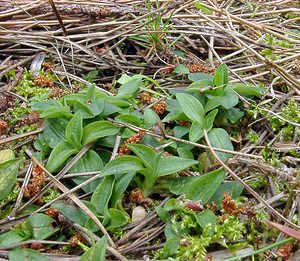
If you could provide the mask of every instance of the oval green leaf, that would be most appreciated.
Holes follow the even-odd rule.
[[[46,256],[32,249],[27,249],[17,248],[9,252],[9,260],[12,261],[18,261],[22,260],[23,261],[50,261],[50,259]]]
[[[120,128],[116,126],[112,123],[107,121],[98,121],[87,125],[87,126],[84,127],[83,131],[82,142],[83,146],[84,146],[102,137],[113,135],[117,134],[119,132]]]
[[[29,230],[31,234],[33,239],[39,240],[43,240],[49,237],[55,233],[59,228],[55,228],[51,225],[56,222],[55,221],[54,219],[47,215],[40,213],[36,213],[28,218],[25,224],[26,224],[27,229]]]
[[[81,256],[79,260],[82,261],[93,261],[95,260],[100,261],[104,261],[105,259],[105,255],[107,243],[107,237],[105,236],[103,236],[95,245],[90,248]]]
[[[21,161],[20,159],[11,159],[0,164],[0,200],[2,200],[10,193],[16,182],[16,178],[18,169]]]
[[[133,173],[143,169],[144,167],[141,160],[138,158],[134,156],[122,156],[113,160],[106,164],[102,171],[103,176],[121,174],[134,172]]]
[[[220,148],[233,151],[234,149],[230,139],[230,137],[226,131],[224,129],[220,128],[214,128],[208,133],[208,137],[213,147]],[[216,152],[222,161],[224,161],[230,158],[232,155],[227,153],[217,152]]]
[[[108,177],[104,177],[103,179],[96,189],[91,198],[91,202],[98,214],[103,215],[105,211],[107,208],[109,200],[111,196],[115,180],[114,176],[106,176]]]
[[[49,172],[53,172],[57,170],[70,156],[77,153],[78,151],[79,150],[75,149],[73,145],[65,141],[63,142],[61,142],[55,146],[50,155],[48,161],[46,165],[46,167]]]
[[[13,151],[11,149],[7,149],[5,150],[1,150],[0,153],[0,164],[6,161],[13,159],[15,159],[15,155]]]
[[[178,93],[177,92],[176,97],[183,111],[186,115],[188,117],[193,121],[196,121],[200,123],[200,124],[204,124],[204,117],[205,113],[202,105],[194,96],[187,94],[182,93]]]
[[[189,140],[193,142],[197,142],[198,140],[204,136],[204,130],[202,126],[199,122],[195,121],[193,121],[189,133]]]
[[[43,111],[40,115],[41,118],[53,118],[64,117],[71,118],[73,116],[71,112],[70,113],[70,108],[67,106],[63,106],[65,107],[50,107]]]
[[[77,113],[69,122],[66,128],[65,135],[66,138],[69,143],[74,145],[76,148],[80,150],[82,146],[81,143],[82,135],[83,131],[82,120],[82,115],[79,113]]]
[[[185,169],[189,167],[198,163],[200,163],[198,161],[174,156],[166,156],[168,157],[161,158],[159,162],[158,169],[158,176],[163,176],[172,174]]]

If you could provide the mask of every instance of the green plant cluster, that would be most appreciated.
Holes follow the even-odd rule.
[[[49,88],[44,87],[35,85],[33,79],[33,75],[31,71],[25,71],[25,72],[22,78],[19,82],[17,86],[16,85],[16,90],[17,94],[27,99],[32,97],[36,95],[44,94],[45,93],[49,93]],[[52,74],[47,74],[40,72],[42,76],[50,77],[51,79],[55,76],[50,75]]]
[[[44,100],[38,90],[31,103],[31,109],[39,113],[44,122],[44,130],[34,142],[37,158],[47,160],[46,167],[51,173],[57,173],[77,154],[87,146],[91,148],[70,168],[69,173],[82,173],[101,170],[101,177],[83,187],[84,192],[92,194],[91,199],[83,201],[109,231],[113,231],[128,222],[129,216],[123,207],[123,196],[128,189],[139,187],[145,196],[149,197],[154,193],[168,193],[182,196],[188,199],[205,203],[212,199],[220,203],[222,192],[227,191],[238,194],[243,190],[237,183],[224,183],[225,172],[221,169],[200,176],[182,177],[177,174],[190,168],[197,170],[202,169],[203,162],[194,158],[193,143],[203,143],[205,131],[213,147],[230,150],[234,150],[230,137],[226,130],[217,123],[221,121],[236,122],[243,116],[243,112],[237,107],[240,95],[250,99],[255,96],[262,95],[262,88],[251,85],[229,83],[227,65],[221,65],[213,75],[198,73],[189,73],[182,64],[175,70],[176,78],[186,74],[191,83],[185,91],[174,91],[167,95],[167,111],[160,117],[152,109],[138,111],[134,109],[139,103],[137,95],[151,84],[162,90],[157,81],[143,75],[123,76],[116,82],[120,85],[116,95],[109,95],[94,85],[75,94],[70,94],[58,99]],[[111,151],[115,146],[117,136],[121,136],[121,143],[134,134],[130,126],[148,129],[163,121],[176,138],[190,141],[189,145],[167,139],[161,141],[147,134],[136,144],[127,144],[133,155],[119,156],[111,160]],[[100,234],[98,226],[81,210],[68,202],[58,201],[52,205],[69,219],[92,231]],[[6,172],[13,178],[5,180],[6,188],[0,187],[0,195],[8,195],[16,182],[17,160],[4,162],[0,168],[9,168]],[[13,230],[9,232],[15,243],[31,238],[36,239],[34,230],[20,237],[20,230]],[[29,97],[33,92],[29,72],[23,82],[23,94]],[[209,215],[214,219],[214,213],[206,211],[196,218],[199,225]],[[102,251],[106,244],[105,238],[92,247]],[[79,176],[71,179],[78,185],[89,178]],[[45,225],[45,229],[49,230],[45,239],[57,232],[53,227]],[[167,240],[166,245],[170,244],[168,233],[173,234],[172,221],[170,225],[170,231],[165,231]],[[0,239],[0,246],[7,243],[8,235],[3,234]],[[231,154],[217,152],[223,161],[229,158]],[[188,121],[190,126],[178,126],[180,121]],[[183,224],[188,226],[190,217],[185,216]],[[36,217],[43,221],[46,217],[36,214],[31,218]],[[33,225],[28,221],[25,225],[28,231]],[[57,196],[54,192],[49,195],[49,200]],[[157,95],[164,96],[165,92],[161,93],[152,91]],[[166,156],[164,152],[170,152],[174,155]],[[230,238],[228,227],[225,234]],[[86,76],[92,79],[96,74]],[[88,251],[89,255],[93,255],[94,251]],[[187,232],[184,236],[190,236]]]
[[[176,260],[203,260],[206,255],[208,248],[213,245],[219,248],[227,248],[230,250],[235,250],[241,247],[247,246],[247,237],[245,224],[246,220],[242,221],[237,216],[224,216],[224,218],[218,218],[213,211],[206,209],[200,212],[196,212],[186,207],[188,202],[178,201],[174,199],[170,199],[163,208],[156,208],[157,211],[161,219],[166,222],[165,233],[166,239],[166,243],[163,249],[156,251],[155,257],[159,259],[163,259],[172,257],[176,257]],[[197,202],[193,202],[193,204],[197,204]]]
[[[271,116],[273,117],[268,118],[269,121],[273,130],[276,131],[280,131],[280,136],[283,141],[291,141],[293,138],[295,134],[295,127],[294,125],[283,120],[275,116]],[[290,120],[288,121],[294,122],[299,124],[300,122],[300,108],[299,104],[295,101],[294,100],[290,100],[287,105],[283,108],[282,107],[282,112],[281,116],[285,119]],[[297,136],[299,136],[299,133],[296,133]]]
[[[280,40],[273,36],[274,35],[267,34],[263,42],[266,44],[271,46],[271,48],[267,48],[262,50],[260,53],[261,54],[266,57],[272,60],[278,60],[280,57],[280,55],[275,52],[276,50],[276,48],[286,48],[290,49],[294,48],[294,44],[292,44],[289,42],[284,40]]]

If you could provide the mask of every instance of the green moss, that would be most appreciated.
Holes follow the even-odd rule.
[[[31,72],[32,71],[26,71],[23,76],[19,83],[16,87],[16,90],[17,94],[27,99],[35,95],[44,93],[49,91],[49,89],[44,87],[36,86],[33,81],[33,76]]]
[[[294,122],[299,123],[300,123],[300,106],[296,101],[292,100],[290,100],[287,105],[282,110],[282,116],[287,119]]]
[[[5,199],[2,200],[2,202],[9,201],[7,202],[11,201],[16,200],[18,196],[18,195],[20,192],[20,187],[17,185],[8,195]]]
[[[208,247],[213,246],[221,249],[224,248],[235,250],[248,244],[246,240],[246,220],[242,220],[238,217],[234,216],[224,216],[226,219],[219,219],[216,223],[213,234],[211,228],[211,224],[208,224],[202,231],[194,216],[194,212],[189,210],[183,210],[174,214],[171,219],[172,226],[175,232],[179,235],[180,241],[180,246],[177,251],[172,257],[176,260],[202,260],[206,255]],[[164,253],[164,249],[161,249],[155,252],[155,259],[166,258],[166,253]],[[238,245],[237,241],[245,241]]]
[[[11,69],[13,70],[9,70],[5,75],[7,77],[11,80],[13,80],[16,74],[16,73],[15,69]]]
[[[60,193],[56,190],[52,188],[51,188],[45,193],[44,198],[45,203],[52,201],[54,199],[60,195]]]
[[[280,131],[280,136],[281,140],[286,141],[290,141],[293,139],[295,130],[295,126],[292,124],[280,119],[275,116],[273,116],[268,118],[269,123],[270,123],[273,130],[274,131]],[[288,102],[288,104],[282,109],[282,113],[281,115],[283,118],[296,123],[300,124],[300,105],[295,101],[292,100]],[[297,133],[298,137],[299,135],[299,130]]]
[[[266,177],[262,176],[256,176],[255,179],[248,181],[247,184],[249,185],[253,188],[258,188],[265,187],[268,183],[268,181]]]
[[[12,111],[11,115],[13,119],[12,119],[11,123],[15,124],[16,123],[15,120],[19,120],[23,115],[28,114],[32,112],[31,108],[27,107],[22,107],[20,103],[16,103],[16,104]]]
[[[29,132],[33,131],[37,129],[37,124],[33,124],[29,125],[25,125],[20,127],[18,127],[14,129],[15,133],[20,134],[22,133]]]
[[[246,137],[250,142],[250,143],[254,144],[258,142],[260,138],[260,136],[256,133],[251,130],[250,130]]]

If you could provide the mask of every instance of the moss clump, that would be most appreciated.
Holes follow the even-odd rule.
[[[36,95],[44,93],[49,92],[49,88],[46,88],[41,86],[37,86],[34,82],[33,75],[31,71],[26,71],[23,76],[19,83],[16,87],[16,90],[17,94],[27,99]]]
[[[282,141],[291,141],[293,138],[295,134],[295,126],[294,125],[283,120],[275,116],[271,116],[273,117],[268,118],[269,121],[273,130],[276,131],[280,131],[280,137]],[[282,113],[281,115],[283,118],[288,120],[292,122],[299,123],[300,125],[300,105],[295,101],[292,100],[288,102],[288,104],[282,109]],[[300,136],[299,135],[299,131],[297,131],[296,135]]]

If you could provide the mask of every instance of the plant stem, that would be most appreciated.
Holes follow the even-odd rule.
[[[230,261],[239,260],[239,259],[251,256],[264,252],[273,248],[284,244],[295,240],[292,238],[288,238],[283,240],[272,244],[257,250],[250,253],[248,253],[232,257],[222,260],[225,261]]]

